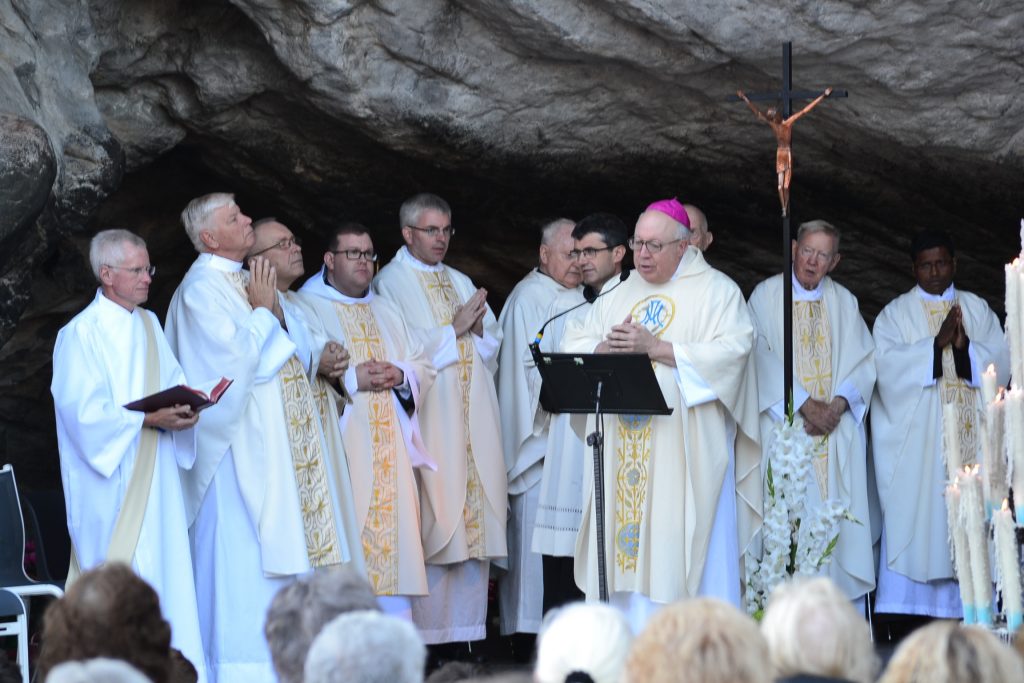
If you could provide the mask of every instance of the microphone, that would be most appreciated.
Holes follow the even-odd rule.
[[[535,359],[539,352],[539,344],[543,337],[544,331],[548,325],[555,320],[587,304],[592,304],[600,297],[611,292],[623,283],[629,277],[629,269],[624,269],[619,276],[619,282],[602,292],[598,293],[589,285],[584,288],[584,301],[565,310],[548,319],[542,326],[530,346]]]

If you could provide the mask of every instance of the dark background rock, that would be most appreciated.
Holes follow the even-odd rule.
[[[307,272],[317,268],[324,234],[338,221],[357,220],[370,226],[386,259],[398,246],[397,206],[408,194],[430,189],[451,201],[457,233],[448,259],[490,290],[495,309],[536,258],[536,229],[545,218],[612,210],[630,223],[650,200],[675,195],[704,207],[717,239],[707,258],[745,289],[782,267],[772,134],[742,104],[725,101],[733,91],[778,88],[782,40],[793,40],[797,88],[848,88],[850,98],[829,100],[795,126],[794,222],[824,217],[843,229],[843,260],[834,276],[857,293],[869,322],[886,302],[912,285],[905,250],[914,232],[925,225],[950,229],[960,245],[960,282],[1002,311],[1002,265],[1017,253],[1024,116],[1020,46],[1024,16],[1012,2],[802,1],[784,3],[537,0],[130,0],[0,0],[0,24],[11,38],[0,43],[0,382],[0,448],[30,485],[52,485],[57,475],[50,382],[50,356],[56,331],[93,296],[94,287],[85,256],[89,237],[102,227],[128,227],[145,236],[158,271],[149,305],[160,314],[194,254],[176,218],[189,198],[214,190],[235,191],[242,209],[254,217],[276,215],[304,238]]]

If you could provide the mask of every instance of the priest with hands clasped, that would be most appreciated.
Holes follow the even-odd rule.
[[[584,481],[588,487],[576,555],[576,580],[591,599],[598,595],[596,543],[605,544],[610,602],[626,610],[637,627],[660,605],[696,595],[716,596],[739,606],[741,598],[740,558],[761,522],[761,488],[756,391],[750,357],[754,332],[741,292],[731,279],[707,265],[699,248],[690,248],[689,218],[681,203],[673,199],[655,202],[640,216],[630,243],[637,268],[622,285],[596,301],[584,321],[567,323],[563,348],[570,352],[644,353],[652,360],[654,372],[672,414],[667,416],[619,415],[606,417],[604,460],[606,539],[597,539],[589,461]]]

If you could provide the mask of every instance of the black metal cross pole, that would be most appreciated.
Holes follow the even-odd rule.
[[[783,272],[784,312],[784,410],[788,410],[792,400],[793,374],[792,306],[793,300],[792,275],[792,238],[790,220],[792,203],[783,216],[783,252],[784,268]],[[782,91],[746,94],[751,101],[781,101],[782,120],[788,119],[792,113],[794,100],[810,100],[819,96],[822,91],[792,91],[792,43],[788,41],[783,44]],[[833,90],[829,97],[848,97],[847,90]],[[742,101],[737,95],[727,97],[727,101]]]

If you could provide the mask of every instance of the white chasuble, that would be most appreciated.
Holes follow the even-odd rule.
[[[760,456],[757,431],[756,387],[749,356],[753,341],[753,329],[739,289],[727,276],[709,267],[697,249],[687,249],[672,281],[657,286],[647,283],[634,271],[624,284],[596,302],[582,323],[573,321],[566,326],[564,349],[571,352],[592,352],[611,329],[629,315],[658,338],[672,343],[677,367],[653,362],[655,375],[673,415],[666,416],[614,415],[605,416],[606,553],[610,592],[639,593],[661,604],[699,594],[706,580],[719,574],[731,576],[722,596],[736,602],[740,593],[739,553],[746,550],[760,524],[762,514]],[[585,458],[587,490],[576,556],[576,579],[591,599],[597,595],[596,538],[590,458]],[[709,556],[709,547],[719,547],[712,537],[721,534],[733,550]],[[734,471],[735,486],[722,487]],[[588,418],[588,431],[593,429],[594,417]]]
[[[498,583],[502,634],[518,632],[538,633],[543,616],[543,569],[541,556],[531,548],[551,415],[540,406],[541,379],[530,350],[530,345],[545,322],[551,302],[562,294],[575,293],[579,296],[580,288],[567,288],[535,268],[523,278],[511,291],[499,318],[503,336],[499,354],[497,381],[498,401],[501,408],[501,428],[511,510],[508,525],[508,570]]]
[[[972,374],[969,384],[975,411],[981,410],[980,374],[990,363],[995,365],[1000,385],[1006,383],[1009,373],[1009,354],[999,321],[981,297],[951,287],[942,296],[931,296],[916,287],[892,301],[881,311],[874,325],[878,379],[871,411],[873,459],[883,516],[883,544],[879,583],[879,604],[883,604],[891,582],[898,585],[887,611],[945,616],[960,616],[959,601],[952,579],[944,490],[946,477],[942,448],[942,408],[944,383],[933,378],[933,331],[927,304],[937,300],[958,301],[962,310]],[[975,461],[976,455],[964,450],[962,458]]]
[[[193,536],[197,597],[211,680],[226,683],[275,680],[262,628],[267,607],[274,594],[293,576],[311,570],[280,374],[297,350],[274,315],[264,308],[252,309],[246,297],[247,274],[239,270],[242,264],[209,254],[200,254],[173,295],[167,317],[167,337],[192,385],[201,385],[225,376],[235,381],[217,404],[204,411],[197,425],[197,461],[192,470],[182,478],[188,510],[194,520]]]
[[[131,312],[107,298],[98,290],[95,299],[58,332],[54,351],[52,385],[62,481],[66,503],[68,530],[82,572],[103,564],[135,464],[144,413],[123,409],[123,405],[144,396],[147,339],[142,315],[151,317],[160,365],[159,389],[165,389],[187,382],[153,314],[137,307]],[[159,594],[162,613],[172,626],[172,646],[182,651],[198,670],[200,682],[207,680],[205,659],[201,638],[184,501],[178,471],[192,467],[196,457],[194,429],[158,433],[156,461],[139,536],[130,566]]]
[[[420,469],[422,534],[426,562],[433,564],[449,564],[471,559],[502,558],[506,555],[507,476],[501,442],[499,413],[494,380],[497,350],[502,334],[493,315],[488,309],[484,321],[484,338],[478,338],[471,331],[456,340],[450,324],[456,308],[466,302],[476,290],[469,278],[446,265],[431,266],[417,262],[404,246],[392,261],[374,279],[374,290],[398,308],[412,335],[419,340],[438,372],[434,386],[424,399],[419,416],[427,450],[437,463],[437,471]]]
[[[828,499],[836,500],[846,507],[858,522],[840,521],[838,543],[826,568],[822,569],[850,599],[858,598],[875,588],[875,574],[872,547],[877,537],[877,506],[867,460],[866,413],[875,382],[874,343],[860,313],[857,298],[827,275],[815,290],[805,290],[793,277],[794,412],[809,398],[828,403],[837,396],[845,398],[849,406],[836,429],[826,437],[814,437],[814,480],[808,484],[806,505],[813,510]],[[783,360],[784,338],[782,275],[776,275],[758,285],[751,294],[749,308],[756,332],[755,349],[763,453],[765,460],[773,447],[769,440],[773,426],[784,418],[783,391]]]
[[[398,312],[386,301],[370,293],[360,298],[346,297],[325,282],[322,271],[309,279],[300,290],[299,297],[309,313],[319,321],[327,338],[342,343],[350,353],[350,366],[345,378],[351,400],[339,422],[348,460],[356,518],[367,575],[376,595],[424,595],[427,589],[419,522],[419,500],[413,468],[432,464],[421,439],[417,416],[422,394],[431,386],[435,373],[417,341],[411,338]],[[402,405],[395,391],[359,391],[355,381],[355,367],[370,359],[390,361],[403,371],[413,408],[410,415]]]

